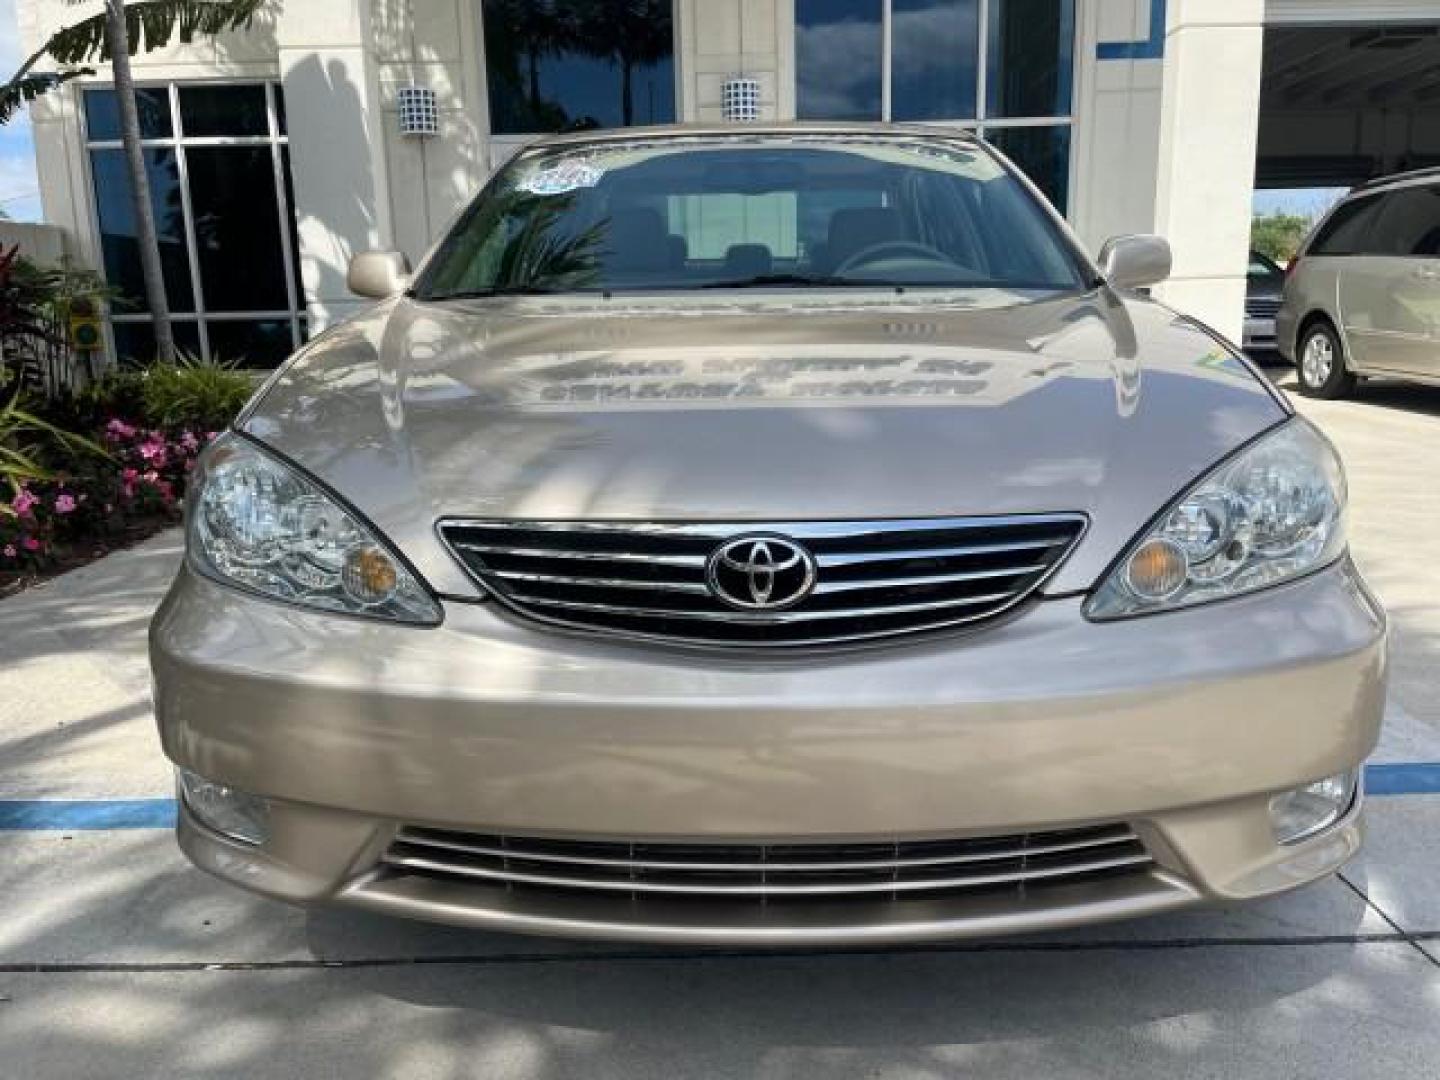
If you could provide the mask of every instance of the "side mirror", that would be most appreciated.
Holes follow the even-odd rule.
[[[352,293],[366,298],[383,299],[403,290],[409,284],[411,268],[408,260],[402,253],[393,251],[373,251],[354,255],[349,264],[347,276],[347,286]]]
[[[1135,289],[1160,283],[1170,276],[1173,260],[1170,245],[1160,235],[1136,234],[1111,238],[1104,244],[1099,257],[1099,269],[1111,287],[1121,289]]]

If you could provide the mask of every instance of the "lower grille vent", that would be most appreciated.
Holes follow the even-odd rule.
[[[1076,829],[950,840],[816,844],[702,844],[560,840],[406,827],[399,832],[382,860],[391,871],[519,889],[594,895],[771,901],[792,898],[811,899],[924,897],[980,890],[1010,890],[1022,894],[1026,888],[1143,871],[1154,864],[1143,844],[1127,825],[1108,825]]]

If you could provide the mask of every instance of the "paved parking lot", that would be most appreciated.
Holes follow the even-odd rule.
[[[164,799],[170,783],[148,716],[143,630],[178,556],[178,538],[171,534],[0,604],[0,1079],[167,1077],[681,1077],[1098,1077],[1437,1077],[1440,1069],[1440,792],[1422,794],[1434,771],[1394,768],[1382,774],[1395,793],[1372,798],[1369,848],[1341,877],[1271,902],[1009,942],[858,953],[758,954],[612,948],[458,931],[334,911],[307,912],[243,895],[187,867],[164,829],[103,827],[99,807],[27,819],[21,800]],[[1303,404],[1338,443],[1350,467],[1355,557],[1390,609],[1394,625],[1394,692],[1378,763],[1440,763],[1440,391],[1373,386],[1353,402]],[[153,803],[103,805],[141,825]]]

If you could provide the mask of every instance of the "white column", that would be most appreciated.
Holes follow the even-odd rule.
[[[1169,238],[1175,253],[1175,273],[1156,295],[1238,342],[1242,329],[1258,127],[1265,0],[1169,0],[1164,66],[1156,198],[1156,231]]]
[[[346,270],[352,253],[393,246],[377,66],[369,33],[370,14],[367,0],[333,0],[324,4],[286,4],[278,17],[279,64],[285,97],[303,285],[313,333],[363,306],[345,287]]]

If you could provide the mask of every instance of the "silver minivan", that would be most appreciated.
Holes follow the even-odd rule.
[[[1288,270],[1283,303],[1277,318],[1277,339],[1281,353],[1296,366],[1302,393],[1330,399],[1348,394],[1358,378],[1382,377],[1440,384],[1440,170],[1430,169],[1367,183],[1339,203],[1312,234]]]

